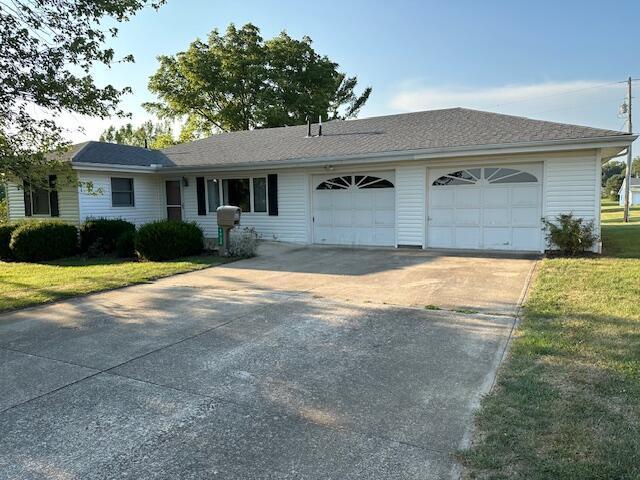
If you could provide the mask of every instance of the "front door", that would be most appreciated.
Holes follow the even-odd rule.
[[[166,190],[166,202],[167,216],[168,220],[181,221],[182,219],[182,205],[181,184],[181,180],[168,180],[165,182]]]

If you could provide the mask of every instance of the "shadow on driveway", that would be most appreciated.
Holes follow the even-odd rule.
[[[261,478],[444,478],[457,468],[448,454],[468,440],[474,407],[492,382],[515,320],[507,315],[468,314],[412,308],[404,299],[427,301],[429,278],[423,278],[436,267],[444,272],[446,265],[463,277],[479,274],[459,272],[473,257],[424,256],[409,252],[377,261],[381,250],[315,249],[296,249],[123,289],[4,315],[0,328],[0,452],[0,469],[10,478]],[[529,259],[485,259],[512,282],[513,299],[503,303],[513,310],[532,264]],[[284,271],[287,263],[298,258],[300,270],[315,268],[320,272]],[[395,304],[384,304],[384,291],[391,290]],[[439,292],[456,289],[443,277]],[[526,262],[527,267],[504,265],[500,262]],[[266,269],[268,263],[283,266]]]

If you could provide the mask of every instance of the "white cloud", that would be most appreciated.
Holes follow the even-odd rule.
[[[624,128],[624,121],[618,114],[618,108],[625,96],[625,85],[613,82],[589,80],[562,82],[550,82],[521,85],[509,85],[494,87],[427,87],[418,85],[414,82],[404,84],[390,99],[387,104],[387,113],[394,113],[456,107],[465,107],[563,122],[615,129]]]
[[[532,103],[544,100],[550,97],[571,96],[590,96],[598,89],[612,89],[618,87],[614,85],[601,86],[607,82],[589,81],[572,81],[570,82],[553,82],[525,85],[508,85],[499,87],[479,88],[465,87],[455,88],[423,87],[402,89],[390,99],[390,107],[396,110],[405,111],[425,110],[460,106],[474,108],[497,108],[516,103],[528,103],[530,108]]]

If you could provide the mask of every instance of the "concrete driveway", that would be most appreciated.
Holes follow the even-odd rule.
[[[513,315],[523,295],[534,262],[531,258],[453,254],[409,250],[309,248],[264,244],[259,257],[151,283],[16,312],[0,316],[0,477],[8,479],[204,479],[357,478],[368,479],[451,478],[459,472],[450,454],[470,440],[473,412],[481,395],[490,388],[514,323]],[[424,309],[436,305],[444,310]]]

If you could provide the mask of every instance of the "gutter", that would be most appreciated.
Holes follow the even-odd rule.
[[[162,165],[139,166],[135,165],[109,164],[103,163],[81,162],[72,162],[72,169],[80,171],[89,171],[93,170],[98,171],[110,171],[134,173],[152,173],[160,171],[164,171]]]
[[[611,147],[628,147],[639,135],[618,135],[614,136],[580,139],[576,144],[576,139],[539,142],[529,142],[502,144],[490,144],[483,146],[448,147],[433,149],[421,149],[402,151],[378,152],[361,154],[289,159],[270,161],[248,162],[232,164],[208,164],[181,166],[164,166],[160,165],[144,166],[130,166],[110,164],[86,163],[73,163],[73,168],[79,170],[111,170],[115,171],[149,173],[160,172],[175,173],[179,172],[200,171],[204,169],[214,169],[218,171],[253,170],[274,167],[285,168],[316,167],[325,164],[347,164],[380,163],[392,161],[420,160],[436,158],[452,158],[482,155],[492,155],[592,149]]]

